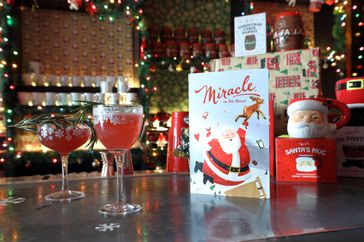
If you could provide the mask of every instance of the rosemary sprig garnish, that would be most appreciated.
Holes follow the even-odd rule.
[[[22,129],[36,133],[37,131],[37,126],[45,124],[51,124],[59,128],[70,126],[76,126],[79,124],[87,125],[90,129],[91,133],[90,141],[85,145],[91,150],[93,149],[94,145],[97,141],[96,131],[93,125],[93,120],[85,115],[92,107],[94,105],[102,104],[102,103],[79,101],[78,102],[84,104],[84,105],[70,111],[70,114],[43,114],[35,116],[28,118],[24,118],[20,121],[13,125],[8,126]]]

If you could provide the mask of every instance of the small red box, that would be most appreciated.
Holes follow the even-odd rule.
[[[277,137],[275,140],[276,146],[275,145],[276,153],[276,181],[292,181],[313,182],[336,183],[336,140],[327,138],[311,139]]]

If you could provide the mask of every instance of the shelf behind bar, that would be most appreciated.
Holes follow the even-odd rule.
[[[85,93],[87,92],[91,93],[95,93],[100,92],[100,88],[98,87],[79,87],[81,86],[73,87],[65,86],[61,87],[53,86],[45,87],[47,86],[17,86],[17,91],[20,92],[64,92],[68,93],[75,92],[80,92]]]

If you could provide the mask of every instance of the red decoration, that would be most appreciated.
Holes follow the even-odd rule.
[[[140,48],[140,57],[141,59],[145,59],[145,51],[147,46],[146,42],[146,38],[144,37],[143,36],[141,41]]]
[[[335,0],[325,0],[325,4],[329,6],[333,6],[331,5],[335,4]]]
[[[97,9],[94,3],[87,3],[85,9],[85,11],[92,15],[96,14],[97,13]]]
[[[15,1],[16,0],[6,0],[6,3],[10,5],[14,5]]]
[[[157,68],[155,65],[151,65],[149,69],[150,72],[154,72],[158,69]]]
[[[82,0],[69,0],[67,1],[70,6],[69,5],[70,10],[77,10],[75,11],[79,10],[79,9],[82,5]]]
[[[324,1],[325,0],[310,0],[309,10],[312,12],[319,12],[321,11],[322,5]]]

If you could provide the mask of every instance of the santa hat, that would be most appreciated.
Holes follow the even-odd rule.
[[[305,98],[305,99],[292,99],[288,107],[287,112],[288,116],[289,116],[294,112],[298,110],[315,110],[323,112],[324,114],[328,114],[329,112],[328,108],[325,104],[325,103],[319,100],[315,99],[310,99]]]

